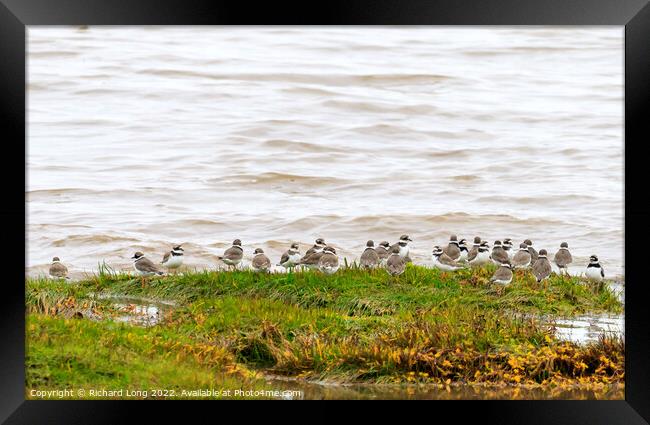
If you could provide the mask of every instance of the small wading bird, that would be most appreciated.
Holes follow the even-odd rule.
[[[323,251],[326,246],[320,246],[314,245],[314,250],[310,253],[306,253],[304,257],[300,260],[298,264],[309,269],[318,269],[320,259],[323,254]]]
[[[398,242],[391,247],[391,252],[394,247],[399,247],[399,253],[400,257],[404,259],[407,263],[411,261],[409,256],[410,250],[409,243],[413,240],[407,235],[405,234],[401,236]]]
[[[318,251],[322,251],[325,248],[326,244],[323,238],[317,238],[315,242],[314,246],[308,249],[303,258],[303,259],[307,257],[313,253]]]
[[[338,257],[334,248],[330,246],[326,246],[323,250],[322,254],[319,260],[318,267],[320,271],[326,274],[332,274],[336,272],[339,268],[339,261]]]
[[[388,258],[386,262],[386,269],[392,276],[396,276],[400,275],[404,272],[406,263],[400,255],[399,245],[394,245],[391,249],[391,254]]]
[[[253,271],[260,272],[268,272],[271,266],[271,262],[269,258],[265,255],[263,250],[260,248],[256,248],[254,252],[254,256],[251,262],[251,267]]]
[[[477,253],[478,253],[478,249],[481,244],[481,238],[477,236],[474,239],[472,247],[469,251],[468,253],[468,257],[467,259],[468,261],[476,257]]]
[[[243,250],[241,246],[241,240],[236,238],[233,242],[231,247],[225,250],[223,256],[218,256],[217,258],[222,261],[229,266],[236,269],[238,264],[242,261],[243,255]]]
[[[143,253],[138,251],[131,257],[134,261],[134,269],[140,274],[142,279],[141,281],[143,288],[144,286],[145,278],[154,275],[163,275],[163,272],[159,270],[155,264],[151,261],[145,257]]]
[[[468,263],[472,266],[480,266],[491,262],[490,255],[490,250],[487,241],[482,241],[477,250],[474,254],[474,257],[471,252],[468,257]]]
[[[366,246],[366,247],[362,254],[360,258],[360,265],[365,268],[374,268],[379,264],[380,260],[379,256],[374,247],[374,243],[372,240],[368,240]]]
[[[538,252],[533,248],[533,244],[531,240],[529,239],[527,239],[523,242],[527,244],[529,252],[531,253],[531,256],[532,264],[534,264],[538,258]]]
[[[551,263],[547,258],[547,250],[543,249],[539,251],[537,261],[534,262],[532,269],[533,274],[535,277],[538,283],[541,282],[549,277],[552,271]]]
[[[448,245],[443,249],[443,253],[447,255],[451,260],[455,261],[460,258],[461,252],[458,241],[456,235],[451,235]]]
[[[177,245],[172,248],[172,250],[165,253],[162,260],[161,264],[169,270],[177,270],[183,263],[184,250],[181,245]]]
[[[278,265],[283,267],[286,269],[291,269],[296,266],[299,262],[301,258],[299,251],[299,247],[298,243],[293,243],[290,247],[282,256]]]
[[[561,275],[563,273],[568,274],[568,266],[572,261],[572,256],[568,249],[568,242],[562,242],[559,251],[555,254],[554,258],[554,262],[559,269]]]
[[[434,246],[432,253],[433,265],[437,268],[444,271],[455,271],[464,267],[455,261],[450,258],[439,246]]]
[[[500,240],[495,240],[491,255],[491,260],[497,264],[501,264],[509,260],[508,254],[503,247]]]
[[[507,285],[511,283],[513,277],[512,266],[510,262],[506,261],[507,262],[502,263],[490,280],[491,282],[502,285]]]
[[[385,265],[386,261],[390,255],[390,245],[388,241],[382,241],[376,249],[380,262],[380,264]]]
[[[66,266],[61,263],[59,257],[54,257],[51,265],[49,269],[49,277],[53,279],[69,279],[68,274],[68,270]]]
[[[530,253],[526,244],[521,242],[519,249],[512,259],[512,265],[514,269],[520,269],[529,267],[531,265],[532,257]]]
[[[585,275],[589,280],[597,282],[601,282],[605,277],[603,268],[600,264],[597,256],[595,255],[590,256],[590,261],[588,265],[586,270]]]

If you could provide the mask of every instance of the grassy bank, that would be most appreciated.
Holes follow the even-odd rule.
[[[399,278],[390,277],[382,270],[370,271],[347,269],[328,277],[316,272],[262,275],[249,272],[201,272],[150,279],[143,287],[139,278],[103,272],[85,281],[70,283],[28,279],[26,288],[28,353],[27,388],[55,388],[74,384],[116,389],[161,383],[168,388],[221,387],[267,388],[261,373],[340,382],[451,384],[455,383],[554,386],[581,385],[599,387],[624,382],[624,342],[606,339],[583,347],[557,340],[549,328],[534,318],[538,315],[570,315],[597,312],[622,312],[622,306],[608,287],[592,288],[576,278],[553,276],[544,288],[528,275],[518,272],[513,284],[502,292],[488,284],[493,268],[445,273],[411,265]],[[99,298],[97,294],[115,294],[176,301],[176,307],[155,326],[143,328],[110,320],[115,314],[110,299]]]

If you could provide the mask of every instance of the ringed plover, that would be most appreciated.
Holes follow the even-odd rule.
[[[223,256],[218,256],[217,258],[222,261],[229,266],[236,268],[238,264],[242,261],[243,257],[243,249],[241,246],[241,239],[235,239],[231,247],[225,250]]]
[[[372,240],[368,240],[366,246],[366,247],[362,254],[360,258],[360,266],[367,268],[374,268],[379,264],[380,260],[379,256],[377,252],[374,247],[374,243]]]
[[[330,246],[326,246],[323,250],[318,263],[318,267],[320,271],[326,274],[332,274],[336,272],[339,268],[339,259],[334,248]]]
[[[284,267],[285,269],[289,269],[294,267],[297,265],[301,258],[299,251],[299,247],[298,243],[293,243],[290,247],[281,257],[280,261],[278,265]]]
[[[53,279],[69,279],[68,274],[68,270],[66,266],[61,263],[59,257],[54,257],[51,265],[49,269],[49,277]]]
[[[572,263],[572,256],[568,249],[568,242],[562,242],[559,251],[557,251],[554,257],[554,262],[560,270],[560,274],[564,273],[568,274],[568,270],[567,268],[570,263]]]
[[[271,266],[271,262],[269,258],[265,255],[263,249],[257,247],[254,251],[254,255],[251,263],[251,267],[253,271],[260,272],[268,272]]]

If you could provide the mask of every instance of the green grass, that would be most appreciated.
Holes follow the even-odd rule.
[[[237,368],[231,355],[218,347],[201,345],[161,327],[146,329],[119,323],[55,318],[42,315],[30,315],[27,320],[28,342],[26,361],[26,394],[29,399],[31,389],[45,390],[74,388],[75,392],[70,398],[93,398],[89,391],[93,389],[138,391],[143,390],[161,389],[174,391],[177,398],[184,398],[181,391],[196,389],[231,390],[234,398],[234,390],[243,388],[256,390],[271,389],[265,382],[243,369]],[[77,389],[86,389],[85,397],[78,397]]]
[[[566,315],[603,312],[621,313],[622,306],[612,291],[607,286],[595,291],[577,277],[552,276],[545,288],[536,283],[530,274],[518,272],[512,285],[500,294],[488,281],[494,270],[493,266],[475,270],[465,270],[449,273],[417,266],[410,266],[404,274],[394,279],[382,270],[367,271],[356,269],[347,269],[330,276],[315,272],[283,274],[261,274],[248,271],[232,272],[199,272],[149,279],[143,289],[140,279],[124,275],[98,275],[92,279],[68,285],[64,291],[73,296],[99,292],[173,300],[184,303],[227,295],[245,297],[268,298],[307,308],[326,307],[352,315],[390,315],[405,311],[448,307],[455,304],[505,311]],[[27,280],[27,305],[33,305],[42,294],[55,294],[62,285],[45,280]]]
[[[200,272],[149,279],[143,287],[140,279],[104,270],[91,279],[73,283],[44,280],[26,280],[28,323],[27,388],[59,388],[88,385],[104,388],[133,388],[155,384],[169,388],[197,388],[249,386],[265,387],[258,372],[343,382],[514,383],[562,385],[567,382],[595,385],[622,382],[624,374],[624,342],[605,339],[585,347],[556,340],[548,328],[534,318],[539,315],[567,315],[622,311],[622,306],[608,287],[592,288],[577,278],[554,276],[542,287],[529,274],[518,272],[512,285],[501,291],[488,284],[494,267],[448,273],[410,265],[402,276],[394,278],[382,270],[367,271],[350,268],[329,276],[314,272],[283,274],[259,274],[251,272]],[[177,308],[159,324],[148,329],[111,321],[115,311],[109,300],[98,296],[109,294],[176,301]],[[74,318],[77,311],[84,311],[83,317],[102,317],[102,321]]]

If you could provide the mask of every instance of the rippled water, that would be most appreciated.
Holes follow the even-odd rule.
[[[291,398],[296,399],[379,399],[448,400],[555,400],[567,399],[576,400],[601,400],[624,399],[624,385],[611,385],[598,391],[583,388],[579,386],[560,388],[513,386],[506,386],[494,387],[474,385],[453,385],[440,387],[435,385],[402,385],[348,384],[344,385],[319,382],[312,382],[275,376],[270,376],[266,379],[276,390],[298,392]]]
[[[586,28],[310,27],[92,27],[88,29],[32,27],[28,31],[28,183],[25,191],[28,210],[28,273],[40,274],[55,254],[75,273],[91,269],[103,260],[117,268],[128,268],[133,251],[141,250],[158,260],[171,243],[184,243],[189,266],[214,266],[218,255],[235,238],[241,238],[249,258],[255,247],[263,247],[274,261],[291,241],[301,241],[303,251],[320,236],[350,259],[359,255],[367,239],[395,241],[403,232],[412,235],[414,261],[427,263],[433,244],[442,244],[452,232],[469,239],[478,234],[489,240],[529,238],[553,254],[561,241],[568,241],[575,258],[576,272],[582,271],[590,254],[599,254],[609,276],[623,274],[623,28],[603,27]]]

